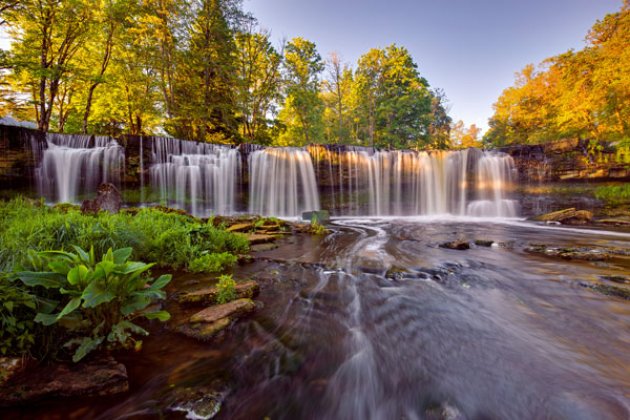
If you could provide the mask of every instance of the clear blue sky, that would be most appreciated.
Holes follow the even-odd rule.
[[[530,63],[538,63],[548,57],[573,49],[581,49],[588,30],[596,20],[620,9],[623,0],[379,0],[243,0],[244,8],[255,16],[262,27],[271,30],[274,41],[300,36],[315,42],[323,58],[334,51],[354,66],[359,56],[375,47],[384,47],[394,42],[409,49],[419,67],[420,73],[427,78],[432,87],[444,88],[451,105],[451,115],[455,121],[462,119],[468,125],[474,123],[486,130],[488,118],[492,115],[492,105],[503,90],[514,83],[514,73]]]

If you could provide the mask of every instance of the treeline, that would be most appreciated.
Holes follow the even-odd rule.
[[[505,89],[494,106],[494,113],[489,122],[490,129],[484,137],[484,142],[493,145],[516,144],[535,144],[563,138],[578,138],[591,140],[594,145],[602,141],[617,141],[626,146],[630,146],[630,3],[626,0],[618,13],[608,15],[601,21],[597,21],[586,36],[586,48],[579,51],[570,51],[548,59],[536,67],[529,65],[517,74],[515,86]]]
[[[396,45],[371,50],[361,57],[354,68],[333,54],[327,60],[321,57],[314,43],[302,38],[295,38],[274,48],[269,32],[259,29],[254,18],[243,12],[240,0],[22,0],[0,2],[2,14],[1,24],[13,40],[11,50],[3,52],[1,113],[37,122],[39,129],[48,131],[119,134],[167,134],[177,137],[213,142],[244,142],[284,145],[301,145],[309,143],[340,143],[395,147],[449,147],[451,122],[444,93],[431,87],[406,49]]]

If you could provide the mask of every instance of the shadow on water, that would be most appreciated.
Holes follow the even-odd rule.
[[[596,246],[630,249],[630,236],[572,230],[552,230],[522,223],[466,223],[458,221],[425,223],[415,220],[343,220],[334,222],[334,233],[319,241],[310,237],[289,237],[278,249],[257,253],[255,262],[238,269],[237,278],[255,278],[261,285],[261,307],[254,316],[234,324],[228,332],[212,342],[198,343],[165,330],[155,330],[141,353],[121,355],[132,380],[130,393],[104,400],[45,403],[34,412],[22,411],[24,417],[183,418],[186,414],[167,410],[178,390],[191,389],[223,400],[217,419],[281,418],[334,419],[441,419],[514,418],[618,419],[630,416],[630,304],[626,300],[597,293],[582,284],[601,281],[601,276],[627,276],[630,268],[629,259],[606,263],[556,259],[524,253],[524,247],[533,242],[565,247]],[[475,246],[463,251],[440,248],[442,242],[457,240],[472,242],[479,239],[495,241],[493,246]]]

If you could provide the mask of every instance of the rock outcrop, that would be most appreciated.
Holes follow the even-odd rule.
[[[92,200],[84,200],[81,206],[81,211],[84,213],[90,213],[94,214],[100,211],[107,211],[111,213],[116,213],[120,211],[122,200],[120,191],[111,183],[102,183],[97,190],[97,197]]]
[[[590,223],[593,219],[593,215],[592,212],[585,210],[576,210],[574,207],[537,216],[532,220],[544,222],[556,222],[569,225],[581,225]]]

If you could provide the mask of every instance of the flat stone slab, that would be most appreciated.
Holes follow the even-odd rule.
[[[110,357],[105,357],[75,364],[55,364],[47,366],[36,366],[16,376],[0,388],[0,406],[20,405],[46,398],[88,396],[99,396],[112,395],[128,391],[129,387],[127,373],[125,366]]]
[[[184,293],[178,296],[178,302],[181,304],[187,304],[191,305],[196,304],[211,304],[216,303],[216,298],[218,294],[218,290],[216,286],[212,286],[190,292]],[[253,298],[259,294],[259,285],[254,281],[248,281],[236,284],[235,289],[238,298]]]
[[[250,231],[254,228],[254,224],[249,222],[244,222],[246,223],[237,223],[230,226],[226,229],[226,231],[231,232],[245,232]]]
[[[255,309],[256,305],[251,299],[243,298],[244,299],[239,299],[220,305],[211,306],[191,316],[189,320],[190,323],[210,323],[218,321],[223,318],[229,317],[230,318],[235,318],[251,312]]]
[[[249,234],[251,235],[247,235],[247,240],[249,241],[250,245],[254,245],[259,244],[272,242],[276,240],[276,237],[272,235],[262,234]]]
[[[591,222],[593,218],[592,212],[585,210],[577,210],[574,208],[571,208],[540,215],[534,218],[535,221],[550,222],[558,222],[564,224],[576,225],[577,224],[586,224]]]
[[[202,322],[180,325],[177,329],[178,332],[186,336],[202,341],[206,341],[217,335],[231,324],[232,320],[226,317],[213,322],[208,323]]]

